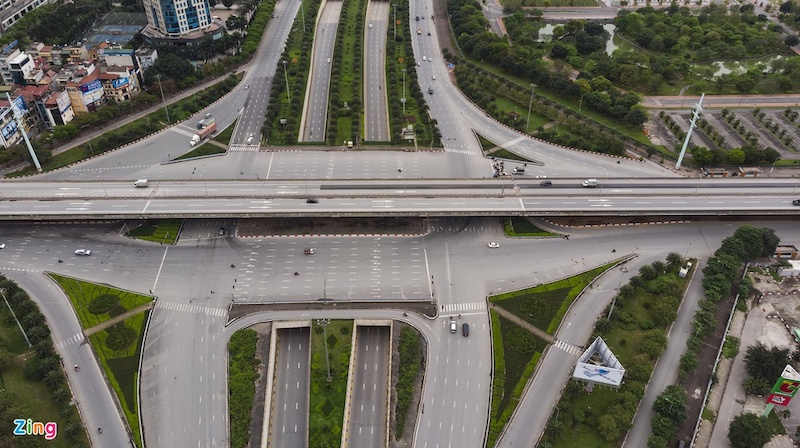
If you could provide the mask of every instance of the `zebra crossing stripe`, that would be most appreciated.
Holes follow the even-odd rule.
[[[184,312],[205,314],[211,316],[224,317],[226,312],[224,309],[215,308],[195,305],[183,304],[165,301],[158,301],[157,307],[170,310]]]

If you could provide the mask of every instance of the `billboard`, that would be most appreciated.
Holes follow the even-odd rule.
[[[23,97],[22,96],[18,96],[13,100],[14,106],[17,110],[21,113],[27,110],[27,106],[26,105]]]
[[[616,387],[620,387],[624,376],[625,370],[624,368],[601,337],[597,337],[587,350],[580,356],[573,372],[573,378],[591,384],[596,383]]]
[[[100,80],[95,80],[88,83],[81,85],[80,88],[81,92],[86,93],[91,92],[98,89],[102,89],[102,84]]]
[[[65,90],[58,95],[56,100],[59,112],[63,114],[71,107],[71,103],[68,92]]]
[[[7,125],[2,128],[2,135],[4,139],[9,140],[14,133],[16,132],[17,128],[17,121],[12,119]]]
[[[800,374],[793,368],[789,365],[786,365],[780,377],[773,387],[770,394],[767,399],[767,403],[784,406],[788,405],[792,397],[796,394],[798,389],[800,386]]]
[[[111,80],[112,87],[115,89],[125,86],[129,83],[129,79],[126,77],[123,77]]]

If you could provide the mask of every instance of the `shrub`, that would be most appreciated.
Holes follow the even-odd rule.
[[[126,348],[136,342],[137,334],[135,330],[121,323],[116,325],[115,325],[106,330],[108,335],[106,339],[106,346],[112,350],[121,350]]]
[[[115,306],[119,303],[119,296],[112,294],[104,294],[95,298],[88,303],[87,307],[89,312],[96,315],[103,314],[107,313]]]

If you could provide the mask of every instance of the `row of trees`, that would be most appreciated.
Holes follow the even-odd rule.
[[[542,139],[567,146],[617,155],[624,154],[626,146],[633,148],[636,142],[618,131],[611,130],[590,119],[541,96],[533,95],[534,109],[538,114],[556,122],[563,127],[559,133],[557,129],[538,128],[534,135]],[[457,62],[455,70],[456,79],[460,89],[476,103],[499,121],[524,132],[527,122],[524,114],[504,113],[491,103],[498,97],[504,97],[522,106],[530,101],[531,91],[475,65],[446,54],[448,58]],[[640,125],[648,118],[644,112],[637,108],[625,114],[630,116],[632,125]]]
[[[7,343],[0,344],[0,374],[22,365],[26,380],[44,383],[49,389],[51,394],[50,398],[61,410],[62,419],[59,423],[59,438],[63,433],[77,447],[85,446],[86,436],[75,406],[71,402],[72,398],[59,356],[54,349],[46,319],[37,306],[17,284],[3,276],[0,276],[0,288],[19,321],[32,346],[22,353],[13,352]],[[21,390],[5,389],[0,396],[0,430],[5,434],[11,434],[14,427],[13,420],[26,416],[35,416],[35,409],[25,408],[19,395],[30,394],[30,390]],[[42,439],[35,437],[13,437],[13,446],[23,448],[40,446]],[[18,330],[11,314],[4,305],[0,313],[4,325]]]
[[[549,420],[539,447],[551,447],[570,430],[585,426],[595,429],[603,439],[609,442],[617,441],[628,431],[656,362],[667,344],[665,329],[674,319],[682,297],[682,288],[676,273],[683,260],[681,255],[673,252],[668,255],[665,261],[659,260],[641,267],[638,274],[631,277],[628,283],[620,287],[613,305],[609,305],[595,325],[592,339],[602,335],[611,345],[624,346],[629,343],[635,344],[635,348],[626,350],[619,361],[626,367],[625,380],[612,402],[607,408],[595,410],[590,407],[582,409],[572,409],[572,403],[582,392],[581,384],[573,380],[568,383],[563,396],[556,406],[556,410]],[[623,328],[635,335],[635,340],[628,341],[613,332],[616,326]],[[641,306],[647,313],[647,317],[638,320],[634,315],[641,315],[640,311],[634,312],[629,308]]]
[[[553,66],[542,59],[546,52],[543,46],[534,41],[539,32],[534,30],[523,13],[512,9],[510,15],[504,19],[512,44],[490,32],[487,20],[483,17],[480,6],[475,0],[452,0],[448,5],[452,26],[460,48],[465,55],[482,62],[488,62],[501,68],[508,74],[524,78],[542,88],[577,101],[582,100],[586,107],[616,119],[628,119],[627,114],[635,111],[640,101],[636,95],[618,91],[609,84],[602,83],[602,88],[595,88],[587,79],[588,85],[572,81],[569,70],[564,70],[563,63]],[[574,58],[589,54],[604,54],[605,45],[608,35],[601,25],[580,20],[571,20],[562,27],[556,27],[557,39],[550,54],[555,60],[572,62]],[[645,113],[632,113],[629,121],[643,123],[647,118]]]
[[[654,414],[651,420],[652,435],[648,438],[648,448],[666,448],[676,438],[678,429],[682,426],[686,419],[687,399],[687,395],[684,389],[678,385],[670,385],[657,397],[653,405]]]

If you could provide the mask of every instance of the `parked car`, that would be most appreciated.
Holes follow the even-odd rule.
[[[85,249],[79,249],[75,251],[75,255],[82,256],[90,256],[91,254],[91,250]]]
[[[489,242],[488,245],[489,248],[499,248],[499,244],[496,242]]]

